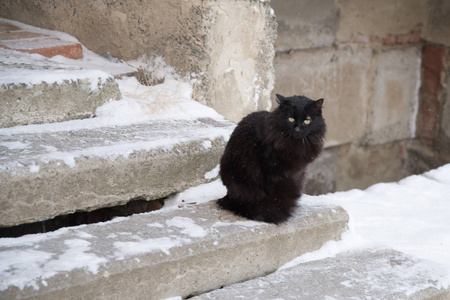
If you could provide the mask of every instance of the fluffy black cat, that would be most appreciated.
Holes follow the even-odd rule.
[[[291,215],[301,194],[304,182],[306,168],[321,152],[326,131],[326,125],[322,113],[323,98],[315,101],[303,96],[284,97],[276,94],[279,106],[273,112],[261,111],[253,113],[243,118],[232,133],[221,160],[220,171],[221,178],[228,191],[226,196],[218,201],[219,206],[249,219],[278,224],[288,219]]]

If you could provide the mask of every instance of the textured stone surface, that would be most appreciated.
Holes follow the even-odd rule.
[[[274,93],[281,94],[286,96],[297,95],[304,95],[313,99],[325,98],[324,116],[328,125],[326,140],[326,146],[347,143],[361,138],[365,133],[366,128],[369,94],[369,89],[371,84],[370,73],[371,69],[372,53],[371,49],[365,48],[355,48],[345,47],[340,49],[329,48],[314,50],[295,51],[290,53],[277,54],[274,63],[277,78]]]
[[[0,130],[0,226],[4,227],[48,219],[64,214],[124,204],[134,197],[143,196],[149,199],[156,199],[208,181],[204,176],[206,172],[211,171],[218,163],[228,136],[233,128],[231,123],[206,123],[198,121],[154,121],[147,124],[74,130],[67,131],[63,129],[50,132],[11,133],[8,129]]]
[[[428,1],[430,13],[430,16],[428,20],[426,34],[426,40],[430,42],[439,44],[444,45],[448,47],[450,46],[450,2],[445,0],[435,0],[431,1]]]
[[[274,84],[274,74],[273,65],[274,49],[273,44],[276,34],[276,25],[269,6],[250,1],[208,1],[209,10],[213,13],[214,17],[210,25],[212,29],[208,34],[208,49],[211,49],[207,61],[202,61],[212,77],[198,85],[198,88],[208,95],[205,99],[196,98],[206,103],[228,119],[237,122],[249,113],[259,110],[270,109],[271,105],[270,95]]]
[[[8,261],[10,275],[1,284],[0,299],[13,299],[29,297],[36,299],[163,299],[176,296],[186,297],[192,294],[204,292],[227,285],[265,275],[298,256],[317,249],[329,240],[338,240],[347,227],[348,215],[342,208],[334,206],[300,206],[292,219],[279,226],[245,220],[218,208],[214,202],[180,209],[138,215],[106,223],[61,230],[51,233],[6,240],[0,243],[0,254],[10,255],[12,251],[37,258],[32,267],[33,273],[28,275],[24,283],[18,264]],[[74,265],[72,261],[84,257],[85,261],[79,261]],[[22,290],[17,286],[22,284]]]
[[[298,49],[318,48],[331,45],[334,43],[339,24],[339,7],[331,0],[309,0],[305,1],[289,0],[272,0],[271,5],[275,11],[276,17],[278,24],[278,35],[275,44],[276,51],[286,51]]]
[[[307,262],[291,268],[282,270],[261,278],[233,285],[192,298],[197,300],[204,299],[300,299],[304,300],[321,299],[426,299],[449,299],[449,290],[442,289],[436,281],[436,273],[440,272],[439,267],[431,268],[424,262],[393,250],[370,250],[370,249],[344,253],[331,258]]]
[[[370,126],[368,134],[365,141],[370,144],[378,144],[398,140],[413,138],[415,137],[416,121],[419,103],[419,93],[421,74],[421,54],[420,50],[414,47],[407,47],[409,48],[384,51],[376,55],[376,63],[375,76],[373,86],[373,97],[369,112],[371,114],[369,120]]]
[[[422,161],[415,155],[409,156],[410,143],[402,141],[369,146],[360,145],[356,143],[346,144],[335,147],[326,148],[318,159],[311,164],[308,168],[308,174],[305,186],[305,193],[314,195],[327,193],[337,191],[343,191],[356,188],[360,189],[364,189],[378,182],[390,182],[397,181],[415,172],[423,172],[433,167],[430,165],[424,169],[415,167]]]
[[[389,38],[390,35],[395,36],[406,34],[417,30],[418,26],[426,25],[428,20],[429,12],[426,0],[383,0],[374,2],[370,0],[357,1],[349,0],[337,0],[336,2],[340,9],[341,13],[341,19],[337,36],[338,42],[343,42],[351,40],[353,36],[358,34],[382,38]]]
[[[230,120],[238,121],[251,111],[270,108],[270,95],[274,82],[273,68],[272,64],[274,53],[273,42],[276,36],[276,24],[267,1],[238,0],[202,1],[168,0],[134,1],[130,0],[118,1],[97,1],[89,5],[62,0],[52,1],[42,1],[37,5],[32,2],[21,2],[5,0],[0,3],[0,16],[9,18],[44,28],[66,32],[76,37],[88,48],[99,54],[110,52],[113,56],[127,60],[134,59],[142,55],[155,53],[161,56],[182,75],[195,73],[199,82],[195,85],[194,98],[214,108]]]

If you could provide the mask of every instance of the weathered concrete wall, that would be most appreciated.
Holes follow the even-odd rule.
[[[279,24],[278,37],[275,43],[276,51],[274,62],[276,81],[273,93],[285,95],[302,94],[314,99],[325,97],[324,115],[328,125],[326,149],[321,158],[310,167],[309,181],[306,188],[307,192],[318,193],[354,188],[363,188],[380,181],[394,181],[415,172],[422,172],[449,161],[450,143],[450,90],[449,86],[450,56],[450,5],[448,1],[404,0],[361,1],[357,0],[343,0],[297,1],[271,0]]]
[[[59,0],[55,1],[47,0],[38,2],[6,0],[0,2],[0,16],[44,28],[64,31],[76,37],[88,48],[99,54],[110,52],[113,56],[127,60],[134,59],[144,54],[152,54],[163,55],[167,63],[175,68],[181,75],[195,73],[201,82],[196,83],[194,97],[198,100],[211,106],[231,120],[238,121],[246,114],[256,109],[270,109],[269,97],[274,81],[272,62],[274,54],[273,42],[276,35],[276,24],[268,2],[247,0],[229,1],[174,0],[162,1],[153,0],[147,1],[96,1],[89,3]]]

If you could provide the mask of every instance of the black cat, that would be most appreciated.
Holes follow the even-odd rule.
[[[323,141],[326,131],[326,125],[322,113],[323,98],[315,101],[303,96],[284,97],[276,94],[279,107],[272,112],[262,111],[253,113],[245,117],[237,126],[231,136],[221,160],[220,171],[221,178],[228,191],[225,197],[218,200],[218,204],[223,208],[249,219],[278,224],[288,219],[291,215],[301,194],[304,182],[306,168],[320,153],[323,147]]]

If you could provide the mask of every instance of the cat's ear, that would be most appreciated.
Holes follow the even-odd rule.
[[[276,94],[277,99],[277,103],[280,104],[286,101],[287,99],[287,98],[279,94]]]
[[[313,108],[319,111],[322,109],[323,105],[323,103],[324,99],[322,98],[317,100],[316,100],[314,104],[313,103]]]

